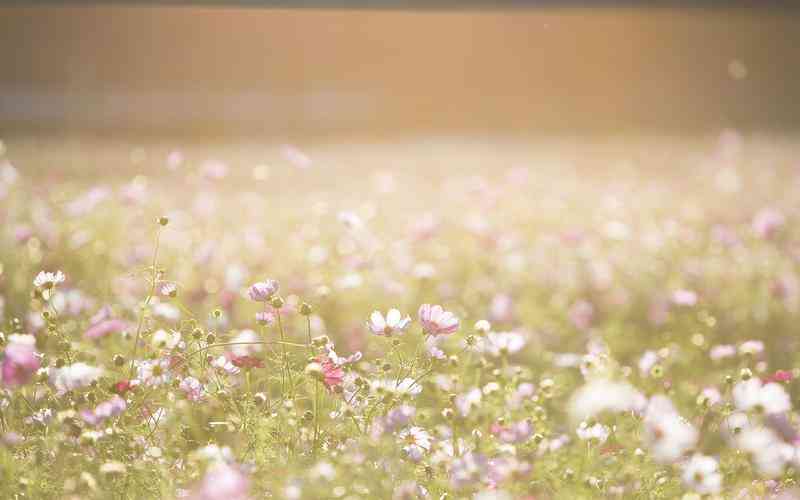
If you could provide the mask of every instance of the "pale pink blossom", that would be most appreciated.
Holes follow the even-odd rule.
[[[454,333],[458,328],[459,324],[459,320],[452,312],[446,311],[439,305],[434,305],[424,304],[419,307],[418,316],[423,328],[424,332],[429,335],[448,335]]]
[[[31,335],[9,335],[9,342],[4,351],[4,357],[0,366],[0,379],[5,386],[12,387],[23,385],[29,382],[40,366],[40,360],[35,348],[35,338]]]
[[[112,333],[118,333],[123,331],[129,326],[125,321],[118,319],[109,319],[107,320],[103,320],[89,327],[84,333],[84,338],[91,339],[96,339],[104,337]]]

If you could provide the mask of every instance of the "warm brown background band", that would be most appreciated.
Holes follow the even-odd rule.
[[[0,9],[0,133],[27,127],[125,129],[145,131],[252,132],[262,134],[364,132],[374,133],[422,130],[475,130],[592,131],[655,130],[675,132],[717,129],[721,127],[793,129],[800,127],[800,12],[784,8],[689,8],[583,7],[458,11],[279,9],[113,6],[67,7],[41,6]],[[736,80],[730,66],[741,63],[747,76]]]

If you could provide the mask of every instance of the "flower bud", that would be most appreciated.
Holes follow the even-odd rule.
[[[162,216],[157,219],[158,224],[163,227],[164,226],[168,225],[169,221],[168,217],[164,216]]]
[[[485,320],[480,320],[475,323],[474,328],[476,332],[482,335],[486,334],[491,330],[491,326],[490,322],[484,319]]]
[[[305,374],[315,379],[320,381],[324,379],[324,373],[322,365],[316,362],[313,362],[308,364],[304,370]]]
[[[282,308],[285,302],[284,301],[279,295],[276,295],[271,298],[270,303],[271,304],[273,308],[278,309]]]
[[[303,302],[300,306],[299,310],[300,314],[304,316],[308,316],[312,314],[313,310],[312,306],[309,304],[305,302]]]

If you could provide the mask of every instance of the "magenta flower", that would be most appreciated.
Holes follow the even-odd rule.
[[[40,367],[40,360],[35,349],[35,338],[30,335],[9,335],[10,342],[5,349],[1,367],[0,368],[0,375],[3,385],[13,387],[23,385],[30,381],[33,376]]]
[[[112,333],[118,333],[124,331],[128,326],[125,321],[118,319],[107,319],[99,322],[89,327],[84,334],[84,338],[91,339],[96,339],[104,337]]]
[[[419,309],[418,316],[423,328],[424,332],[429,335],[448,335],[453,333],[459,328],[459,320],[452,312],[446,311],[439,305],[422,304]]]
[[[279,282],[273,279],[269,279],[263,282],[258,282],[250,286],[248,290],[248,294],[251,300],[258,302],[268,302],[274,294],[279,290]]]
[[[327,356],[323,354],[317,357],[316,361],[321,366],[322,370],[323,381],[326,387],[331,390],[337,386],[341,385],[344,379],[344,371],[340,365],[338,365]]]

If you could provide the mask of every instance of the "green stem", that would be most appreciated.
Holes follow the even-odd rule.
[[[157,283],[157,258],[160,242],[161,226],[159,226],[156,233],[155,244],[151,266],[152,270],[150,291],[139,311],[139,318],[131,358],[129,372],[129,378],[133,378],[134,368],[134,363],[136,356],[144,320],[145,311],[153,297],[154,296]]]

